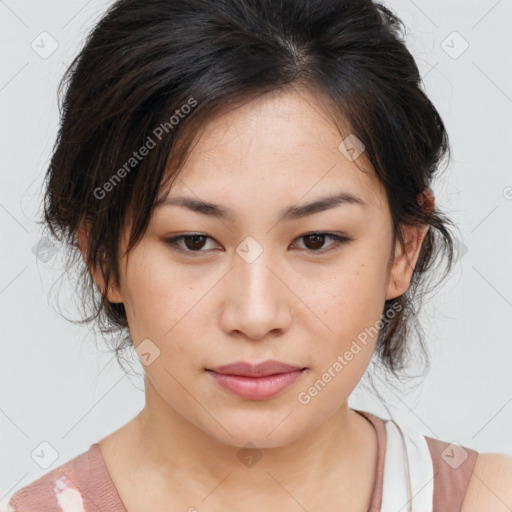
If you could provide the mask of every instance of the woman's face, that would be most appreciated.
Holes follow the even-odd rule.
[[[392,245],[391,217],[383,188],[372,172],[362,172],[356,164],[370,171],[363,152],[354,162],[339,147],[343,140],[309,92],[289,92],[264,96],[209,123],[167,198],[176,204],[164,204],[156,209],[144,238],[121,264],[120,288],[110,290],[110,301],[124,303],[132,339],[146,371],[147,406],[170,418],[178,416],[224,444],[243,446],[248,440],[260,447],[280,446],[314,431],[342,407],[366,369],[375,346],[377,331],[385,300],[402,294],[408,287],[410,271],[400,258],[389,268]],[[269,359],[304,369],[286,377],[288,385],[279,390],[274,379],[220,378],[210,369],[242,361],[256,365]],[[306,206],[343,193],[359,199],[352,201],[334,200],[323,207]],[[184,200],[216,204],[195,209],[177,205]],[[234,392],[220,384],[234,381]],[[345,238],[342,243],[324,233]],[[185,234],[192,238],[168,241]]]

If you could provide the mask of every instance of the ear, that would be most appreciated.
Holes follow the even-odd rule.
[[[81,225],[77,233],[77,240],[80,251],[90,273],[96,285],[102,294],[105,287],[105,280],[101,269],[96,267],[92,267],[87,259],[87,252],[89,245],[89,240],[88,231],[83,224]],[[117,286],[110,282],[107,294],[108,300],[112,303],[122,303],[123,301],[121,294]]]
[[[424,225],[420,227],[406,226],[402,229],[404,237],[405,247],[397,241],[395,248],[394,260],[391,267],[387,286],[387,290],[386,301],[395,298],[405,293],[410,285],[414,268],[415,268],[422,244],[430,226]],[[427,189],[421,193],[418,199],[419,204],[423,206],[429,213],[434,207],[434,197],[431,189]]]

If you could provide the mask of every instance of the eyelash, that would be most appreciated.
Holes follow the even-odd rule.
[[[325,249],[319,250],[307,249],[303,249],[314,254],[323,254],[332,250],[338,249],[340,245],[349,243],[352,239],[347,237],[325,232],[312,232],[302,235],[296,239],[300,239],[316,235],[325,236],[327,241],[328,238],[334,242]],[[213,240],[213,238],[201,233],[192,233],[194,234],[180,235],[173,238],[166,239],[165,241],[174,251],[178,252],[191,254],[195,256],[200,254],[194,254],[197,253],[202,253],[208,251],[200,250],[196,250],[184,249],[178,245],[179,242],[185,239],[196,237],[202,237]]]

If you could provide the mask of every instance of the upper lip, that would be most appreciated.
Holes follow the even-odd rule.
[[[295,366],[272,360],[268,360],[255,365],[247,362],[241,361],[213,368],[209,369],[211,371],[222,374],[255,377],[260,377],[291,372],[304,369],[304,367]]]

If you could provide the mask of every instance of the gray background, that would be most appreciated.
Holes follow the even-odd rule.
[[[402,396],[383,384],[381,389],[396,420],[431,437],[465,445],[482,452],[512,453],[512,273],[511,268],[512,162],[512,0],[446,1],[393,0],[385,3],[397,12],[409,29],[407,42],[420,67],[426,90],[446,122],[453,149],[453,160],[433,189],[439,202],[459,226],[458,261],[450,279],[425,306],[423,323],[432,361],[431,370],[424,382]],[[0,285],[1,358],[0,363],[0,502],[4,502],[16,490],[89,448],[92,444],[129,421],[145,405],[141,378],[124,376],[104,344],[85,327],[73,325],[57,314],[51,286],[59,277],[59,247],[37,259],[33,251],[41,236],[38,220],[42,181],[58,125],[56,85],[89,31],[111,1],[0,1],[2,57],[0,76],[2,186],[0,193],[0,220],[2,243]],[[387,417],[384,407],[359,385],[351,398],[349,405]],[[65,314],[77,317],[71,301],[73,286],[69,283],[60,290]],[[137,360],[133,367],[141,371]]]

